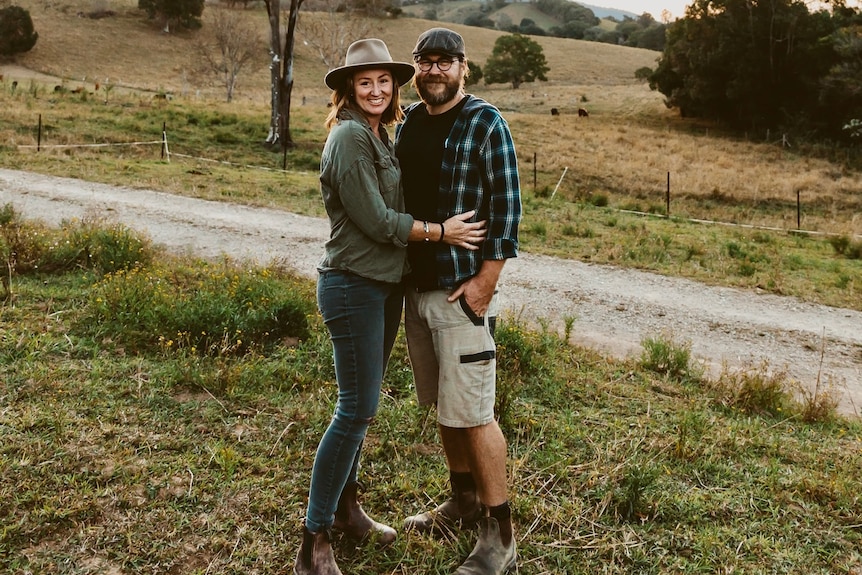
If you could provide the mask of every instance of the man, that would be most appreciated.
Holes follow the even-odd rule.
[[[444,221],[448,215],[476,210],[476,220],[487,222],[487,238],[479,250],[472,251],[428,240],[442,239],[447,231],[438,224],[426,224],[426,241],[408,245],[408,256],[412,271],[408,279],[405,312],[405,331],[420,405],[437,404],[438,427],[449,470],[452,495],[436,509],[406,518],[405,529],[429,530],[437,526],[479,526],[479,538],[472,552],[456,573],[460,575],[501,574],[516,564],[516,548],[507,491],[506,468],[507,443],[494,417],[495,391],[495,344],[493,335],[497,313],[497,282],[506,259],[517,256],[521,202],[516,154],[508,126],[497,109],[481,99],[465,94],[464,84],[468,69],[463,38],[451,29],[433,28],[420,35],[413,53],[416,70],[414,84],[422,101],[407,108],[405,122],[398,131],[396,150],[402,169],[407,210],[419,221]]]

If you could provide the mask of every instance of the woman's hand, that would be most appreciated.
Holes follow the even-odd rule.
[[[486,235],[486,221],[468,222],[476,213],[475,209],[458,215],[453,216],[443,222],[443,234],[442,241],[448,244],[472,250],[477,250],[484,240]]]

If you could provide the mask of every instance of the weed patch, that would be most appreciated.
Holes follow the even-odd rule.
[[[82,331],[98,338],[110,337],[136,350],[160,351],[169,354],[179,350],[215,356],[241,354],[253,350],[267,350],[277,343],[293,344],[309,336],[308,317],[314,312],[297,280],[272,268],[249,269],[227,260],[218,263],[202,262],[183,262],[124,270],[108,275],[93,287],[87,313],[79,324]]]
[[[675,342],[672,337],[645,338],[641,343],[643,350],[639,363],[642,368],[656,373],[681,383],[694,382],[700,378],[701,372],[694,363],[691,354],[690,345],[683,343]]]

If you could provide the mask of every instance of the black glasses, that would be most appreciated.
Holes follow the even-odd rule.
[[[429,72],[433,67],[436,64],[438,68],[441,72],[445,72],[449,70],[453,65],[454,61],[450,59],[441,59],[436,61],[424,60],[419,60],[417,63],[419,70],[423,72]]]

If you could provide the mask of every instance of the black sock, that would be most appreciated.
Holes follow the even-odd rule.
[[[450,482],[454,491],[458,492],[471,491],[476,491],[476,484],[471,472],[458,472],[450,471]]]
[[[489,510],[490,516],[496,519],[500,529],[500,533],[502,542],[505,547],[509,546],[513,537],[513,532],[511,518],[511,510],[508,500],[506,502],[498,506],[490,507]]]

